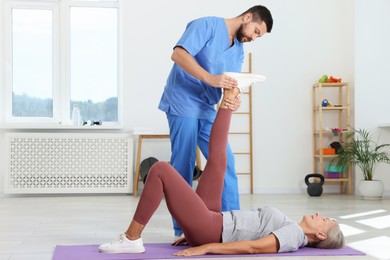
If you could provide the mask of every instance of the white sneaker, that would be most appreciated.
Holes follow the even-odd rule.
[[[145,252],[145,249],[143,245],[142,238],[140,238],[136,240],[129,240],[123,232],[116,240],[115,240],[109,243],[103,244],[99,246],[99,251],[103,253],[141,253]]]
[[[224,74],[237,80],[238,84],[238,86],[236,86],[240,89],[240,93],[242,93],[244,89],[248,88],[250,86],[254,83],[263,81],[267,78],[266,77],[258,74],[246,73],[226,72]]]

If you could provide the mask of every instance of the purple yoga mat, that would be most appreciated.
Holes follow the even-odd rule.
[[[304,247],[295,252],[286,253],[270,254],[237,255],[210,255],[187,257],[183,257],[173,256],[174,253],[188,247],[174,247],[167,243],[148,243],[150,244],[144,244],[147,252],[140,254],[115,254],[99,253],[98,245],[67,245],[69,246],[59,245],[56,246],[52,260],[109,260],[132,259],[168,259],[191,258],[223,258],[234,257],[238,258],[249,257],[284,256],[332,256],[355,255],[365,255],[365,253],[356,250],[349,247],[345,247],[341,249],[321,249]]]

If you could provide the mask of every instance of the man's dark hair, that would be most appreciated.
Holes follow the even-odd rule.
[[[266,23],[267,27],[267,31],[268,33],[271,32],[273,25],[273,19],[270,11],[264,6],[260,5],[257,5],[250,8],[239,16],[242,16],[248,13],[251,13],[253,17],[253,22],[259,22],[263,21]]]

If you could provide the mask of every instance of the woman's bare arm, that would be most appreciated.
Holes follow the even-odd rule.
[[[175,253],[175,255],[180,256],[189,256],[211,254],[250,254],[273,253],[277,253],[279,248],[279,244],[277,238],[272,234],[269,235],[254,241],[246,240],[234,242],[218,243],[211,243],[196,247],[192,247]]]

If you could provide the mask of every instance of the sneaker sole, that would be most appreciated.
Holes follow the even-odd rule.
[[[238,81],[238,86],[239,88],[243,88],[247,87],[252,84],[257,82],[261,82],[266,80],[266,77],[262,75],[249,73],[244,73],[228,72],[223,73],[228,76],[234,78]]]
[[[113,249],[99,249],[99,252],[104,253],[143,253],[145,252],[145,248],[144,247],[142,248],[136,248],[128,249],[130,248]]]

